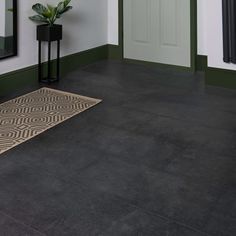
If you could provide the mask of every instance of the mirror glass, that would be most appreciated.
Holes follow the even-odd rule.
[[[16,16],[17,12],[16,5],[16,0],[0,0],[0,59],[6,58],[11,56],[15,56],[17,53],[17,25]]]

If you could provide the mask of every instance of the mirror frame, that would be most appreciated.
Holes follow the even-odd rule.
[[[13,53],[7,56],[0,57],[0,60],[2,60],[10,57],[17,56],[18,51],[17,49],[18,41],[17,43],[18,39],[17,24],[17,0],[12,0],[13,2]]]

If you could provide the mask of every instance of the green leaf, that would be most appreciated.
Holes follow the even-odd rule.
[[[43,15],[46,11],[47,13],[47,9],[44,5],[37,3],[38,4],[34,4],[32,7],[33,10],[40,15]]]
[[[62,14],[72,9],[72,6],[68,6],[68,4],[72,1],[70,0],[66,0],[59,2],[57,6],[55,7],[49,4],[48,3],[46,8],[44,5],[38,3],[33,5],[32,8],[34,11],[38,13],[39,14],[31,17],[30,18],[31,20],[41,22],[46,22],[51,25],[53,25],[57,18],[60,18]]]
[[[72,1],[70,0],[64,0],[63,4],[64,2],[64,7],[68,6],[68,4]]]
[[[66,12],[72,9],[72,6],[68,6],[64,8],[59,14],[61,15]]]
[[[47,4],[48,10],[48,11],[53,12],[53,9],[56,7],[51,6],[53,5]]]
[[[48,13],[44,15],[47,19],[48,17],[48,21],[50,25],[53,25],[55,21],[56,17],[55,16],[57,11],[57,7],[55,7],[49,4],[47,4],[47,9],[48,7],[47,12]]]
[[[60,2],[57,7],[57,9],[59,13],[63,11],[64,9],[64,2]]]
[[[46,18],[50,18],[52,14],[48,9],[47,11],[42,14],[42,16]]]
[[[48,23],[48,20],[42,16],[40,15],[36,15],[29,17],[30,20],[38,22]]]

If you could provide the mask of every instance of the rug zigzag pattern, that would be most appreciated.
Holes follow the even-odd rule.
[[[84,111],[101,102],[101,100],[82,96],[57,90],[46,88],[42,88],[33,92],[11,100],[0,105],[0,154],[8,150],[21,143],[26,141],[35,136],[60,123]]]

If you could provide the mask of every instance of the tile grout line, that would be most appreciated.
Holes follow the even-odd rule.
[[[124,198],[111,193],[111,195],[115,198],[120,199],[127,203],[129,205],[137,209],[147,213],[150,215],[151,215],[167,220],[182,226],[186,228],[190,229],[196,232],[198,232],[207,236],[214,236],[209,234],[208,233],[197,229],[189,225],[187,225],[174,219],[169,218],[171,217],[161,215],[147,210],[147,209],[141,207],[135,204],[129,203],[131,202]],[[101,161],[103,159],[98,159],[100,160],[95,161],[95,163],[91,164],[86,167],[82,169],[85,170],[94,164],[95,164]],[[83,183],[80,183],[83,187],[88,189],[92,189],[92,188]],[[77,185],[79,183],[75,181],[73,181],[71,182]],[[105,157],[104,157],[103,160],[107,158]]]
[[[182,226],[185,228],[191,229],[193,231],[198,232],[207,236],[214,236],[209,234],[208,233],[197,229],[189,225],[183,224],[185,223],[180,222],[177,220],[170,218],[170,217],[159,214],[149,211],[146,209],[139,206],[135,204],[130,203],[130,202],[123,198],[119,196],[114,196],[117,198],[121,199],[127,203],[129,205],[134,207],[138,210],[140,210],[144,212],[149,215],[157,217],[168,221],[168,222],[172,222]]]
[[[29,229],[31,229],[36,232],[43,236],[45,236],[47,235],[43,233],[37,229],[36,229],[33,227],[29,225],[28,225],[21,221],[13,217],[14,216],[9,215],[3,211],[1,210],[0,209],[0,213],[8,218],[9,218],[16,222],[17,223],[18,223],[23,226]]]
[[[162,114],[158,114],[153,112],[141,110],[141,109],[134,108],[131,106],[132,107],[126,106],[123,107],[129,110],[132,110],[148,114],[155,116],[153,117],[158,117],[167,118],[178,121],[186,122],[190,123],[191,120],[193,122],[198,121],[193,119],[189,120],[183,119],[175,117]],[[205,128],[212,130],[213,128],[213,130],[217,129],[218,130],[230,132],[230,133],[235,134],[236,132],[234,132],[234,131],[223,128],[217,127],[218,126],[213,127],[215,126],[210,126],[206,125],[201,122],[201,123],[196,126],[199,127],[199,126]]]

